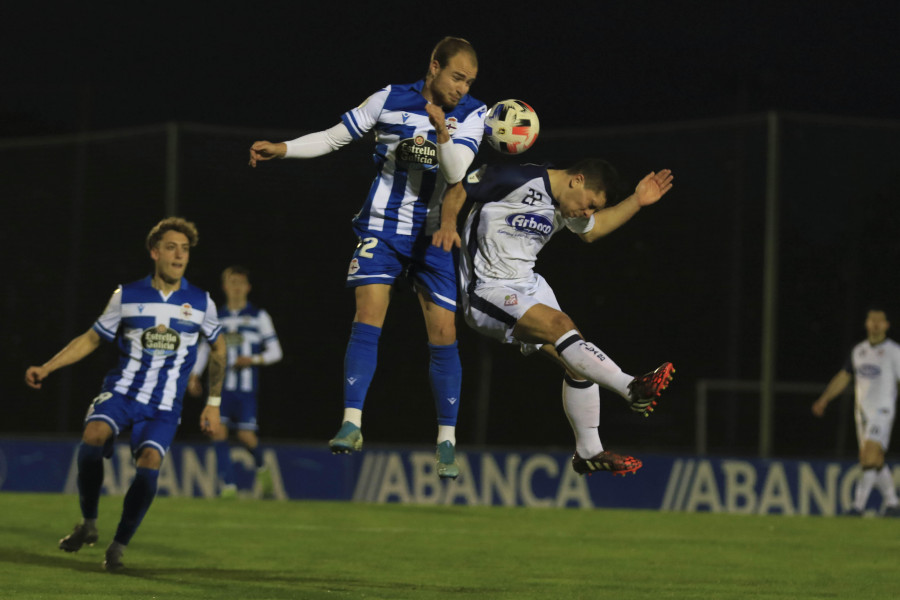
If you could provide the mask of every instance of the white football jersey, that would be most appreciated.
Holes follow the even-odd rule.
[[[467,218],[463,232],[463,249],[460,268],[461,288],[464,293],[472,286],[487,285],[493,283],[524,284],[534,278],[533,268],[539,252],[555,233],[564,226],[576,233],[586,233],[594,227],[594,217],[563,218],[551,193],[547,167],[538,165],[495,166],[482,166],[466,178],[465,185],[468,197],[476,202]]]
[[[893,340],[889,338],[874,346],[867,340],[856,345],[851,352],[850,364],[844,367],[848,372],[852,372],[855,378],[856,403],[861,410],[870,416],[880,412],[885,415],[894,415],[897,395],[897,384],[900,379],[900,346]]]

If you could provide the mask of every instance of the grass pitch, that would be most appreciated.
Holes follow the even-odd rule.
[[[900,588],[897,558],[900,554],[900,520],[675,513],[649,511],[406,506],[326,502],[278,502],[157,498],[125,555],[126,571],[113,576],[100,567],[118,519],[122,498],[101,497],[100,542],[71,555],[57,549],[57,542],[80,519],[76,496],[0,493],[0,597],[20,599],[94,599],[150,598],[167,599],[407,599],[593,599],[862,598],[895,598]]]

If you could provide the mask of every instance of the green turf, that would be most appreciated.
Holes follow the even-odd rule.
[[[133,598],[181,599],[234,598],[342,599],[464,598],[479,599],[589,599],[864,598],[895,598],[900,590],[897,558],[900,554],[900,520],[665,513],[651,511],[404,506],[327,502],[279,502],[158,498],[125,555],[125,573],[107,575],[100,566],[117,520],[122,498],[101,498],[100,543],[69,555],[57,549],[57,541],[79,520],[76,496],[0,493],[0,598],[122,599]]]

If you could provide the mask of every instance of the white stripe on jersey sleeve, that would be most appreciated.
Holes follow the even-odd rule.
[[[463,122],[458,127],[452,136],[455,143],[460,144],[465,144],[473,153],[477,153],[484,134],[484,123],[487,110],[486,106],[482,105],[478,110],[471,112]]]
[[[120,324],[122,315],[122,286],[120,285],[113,293],[104,311],[94,324],[94,330],[107,341],[113,340]]]
[[[200,324],[203,335],[210,341],[214,341],[221,331],[221,325],[218,318],[215,304],[208,292],[206,293],[207,305],[203,320]]]
[[[370,96],[361,105],[346,112],[342,117],[342,121],[347,127],[354,139],[358,139],[374,127],[378,120],[392,86],[388,85]]]

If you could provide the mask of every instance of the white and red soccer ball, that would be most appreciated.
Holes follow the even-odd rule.
[[[532,107],[523,101],[512,99],[507,99],[496,103],[488,112],[485,121],[485,136],[489,144],[496,150],[505,154],[519,154],[525,151],[533,145],[537,138],[540,128],[538,116]]]

